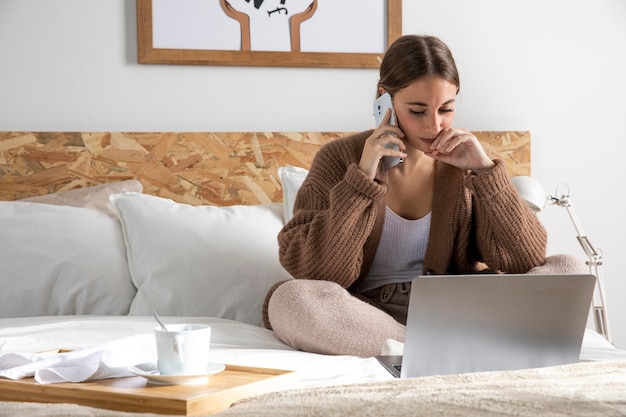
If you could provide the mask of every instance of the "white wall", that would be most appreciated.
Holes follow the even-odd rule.
[[[626,348],[626,281],[621,263],[626,227],[619,194],[624,174],[620,165],[626,152],[622,120],[625,113],[626,80],[626,3],[622,0],[472,0],[427,1],[405,0],[403,6],[403,33],[429,33],[441,37],[454,51],[461,74],[462,87],[457,110],[457,125],[476,130],[531,130],[533,174],[551,193],[561,181],[571,185],[573,205],[591,241],[604,250],[604,271],[612,329],[617,346]],[[371,103],[377,78],[376,70],[137,65],[136,58],[135,2],[122,0],[1,0],[0,5],[0,130],[65,131],[353,131],[372,126]],[[575,238],[574,230],[564,209],[552,207],[540,214],[550,234],[550,253],[563,252],[584,256]]]

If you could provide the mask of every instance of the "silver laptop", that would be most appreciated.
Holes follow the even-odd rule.
[[[382,356],[377,358],[391,373],[402,378],[433,375],[456,374],[483,371],[510,370],[558,365],[578,362],[596,279],[594,275],[579,274],[570,275],[490,274],[486,275],[463,275],[419,276],[412,283],[407,320],[404,354],[400,356]]]

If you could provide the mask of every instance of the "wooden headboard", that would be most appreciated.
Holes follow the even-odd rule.
[[[206,204],[222,206],[237,204],[253,204],[282,201],[282,191],[276,170],[281,166],[292,165],[308,168],[317,150],[324,144],[351,132],[230,132],[223,133],[178,132],[145,133],[123,132],[0,132],[0,200],[13,200],[110,182],[136,178],[143,184],[144,193],[170,198],[175,201],[195,205]],[[525,131],[484,132],[474,132],[492,157],[505,159],[510,175],[530,175],[530,133]]]

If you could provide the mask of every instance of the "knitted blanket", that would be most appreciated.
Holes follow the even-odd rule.
[[[325,417],[400,416],[412,417],[429,416],[515,417],[570,416],[584,417],[593,416],[626,416],[626,361],[583,363],[536,369],[403,379],[369,383],[282,391],[249,398],[236,403],[229,409],[212,415],[218,417],[242,417],[321,416]],[[125,413],[66,404],[49,404],[0,402],[0,416],[25,415],[39,417],[84,417],[91,416],[140,417],[148,414]]]
[[[549,416],[626,416],[626,361],[614,362],[584,363],[537,369],[404,379],[373,383],[279,392],[242,400],[227,411],[219,413],[219,417],[286,416],[318,416],[322,417],[355,416],[404,416],[418,417],[445,416],[500,417],[507,416],[526,417]]]

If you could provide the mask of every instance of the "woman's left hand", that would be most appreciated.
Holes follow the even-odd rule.
[[[478,172],[492,168],[495,164],[487,154],[475,135],[466,129],[445,128],[439,133],[430,147],[431,151],[425,153],[435,159],[454,166],[460,169]]]

